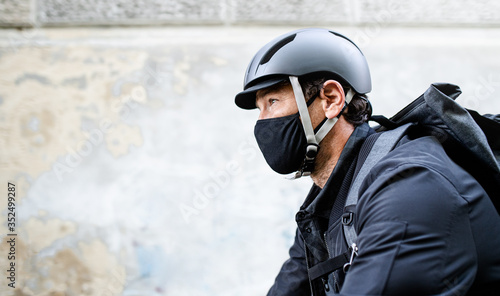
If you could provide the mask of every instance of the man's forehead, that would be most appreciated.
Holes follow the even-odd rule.
[[[286,91],[288,85],[289,88],[290,84],[290,83],[286,81],[275,85],[274,85],[270,87],[259,90],[256,93],[256,99],[258,99],[266,96],[269,94],[275,93],[282,92]]]

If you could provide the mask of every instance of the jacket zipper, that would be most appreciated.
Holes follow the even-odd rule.
[[[327,251],[328,255],[329,258],[333,258],[328,247],[327,240],[327,232],[324,232],[323,236],[325,247]]]

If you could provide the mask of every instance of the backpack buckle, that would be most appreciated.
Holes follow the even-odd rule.
[[[352,212],[344,212],[342,216],[342,224],[346,226],[348,226],[352,225],[354,217],[354,213]]]
[[[347,273],[348,270],[351,265],[352,265],[354,257],[358,255],[358,248],[356,244],[357,243],[353,243],[349,249],[350,249],[351,253],[350,259],[348,263],[344,264],[343,269],[344,273]]]

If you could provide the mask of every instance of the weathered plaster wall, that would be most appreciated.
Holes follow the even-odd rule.
[[[0,116],[2,137],[1,176],[3,181],[15,183],[17,187],[17,295],[122,295],[211,295],[258,294],[270,285],[276,268],[261,271],[270,257],[281,261],[293,231],[292,209],[282,209],[290,200],[277,199],[260,213],[256,210],[269,199],[264,187],[259,189],[260,172],[251,169],[255,160],[264,176],[276,178],[259,158],[251,136],[251,128],[255,113],[240,112],[232,103],[232,96],[240,87],[245,64],[258,45],[251,44],[261,38],[266,40],[280,31],[201,28],[96,29],[38,29],[25,39],[22,32],[2,30],[0,66],[2,72]],[[275,196],[308,190],[297,183],[288,188],[275,187],[268,193]],[[263,239],[282,246],[261,257]],[[3,277],[0,290],[12,293]],[[269,220],[278,219],[279,223],[271,222],[277,231],[269,231]],[[1,204],[2,218],[7,211],[7,202]],[[2,267],[9,263],[6,256],[0,256]],[[8,253],[5,236],[1,251]],[[291,198],[296,204],[302,198],[300,194]],[[2,233],[9,233],[6,223],[2,223]],[[278,176],[277,185],[286,183]],[[240,286],[241,276],[247,283]]]
[[[270,13],[278,9],[277,4],[256,1],[254,7],[243,1],[221,1],[229,18],[220,18],[222,12],[203,8],[215,2],[158,1],[160,7],[176,7],[175,13],[154,14],[151,10],[139,17],[128,13],[131,2],[63,1],[2,1],[1,12],[14,11],[9,22],[3,13],[2,22],[7,26],[25,24],[33,27],[21,30],[5,28],[0,33],[0,179],[2,191],[0,202],[0,267],[8,266],[7,182],[16,183],[16,290],[7,286],[6,272],[0,271],[0,295],[263,295],[272,283],[294,235],[294,215],[310,185],[307,179],[290,182],[269,171],[254,142],[252,132],[257,113],[238,110],[233,103],[233,95],[239,91],[247,63],[258,48],[274,37],[298,26],[290,26],[295,20],[311,22],[317,10],[299,3],[285,2],[279,9],[285,13]],[[381,20],[387,10],[377,8],[390,2],[356,2],[348,5],[340,0],[331,13],[340,17],[358,11],[356,20],[380,18],[363,25],[344,20],[344,25],[327,25],[353,38],[364,51],[371,66],[374,88],[371,96],[376,113],[391,115],[423,92],[434,81],[448,81],[460,85],[464,91],[458,102],[483,112],[500,112],[500,59],[500,29],[490,26],[497,21],[485,8],[471,10],[472,15],[457,27],[418,27],[419,17],[415,16],[411,27],[403,27]],[[150,22],[170,22],[174,14],[182,25],[193,22],[203,9],[203,21],[226,25],[209,26],[77,27],[77,11],[85,23],[96,24],[94,20],[124,23],[151,14]],[[272,23],[271,16],[285,26],[231,26],[237,22]],[[434,23],[431,16],[419,9],[424,24]],[[50,27],[67,21],[73,28]],[[258,19],[254,15],[264,10],[268,11]]]

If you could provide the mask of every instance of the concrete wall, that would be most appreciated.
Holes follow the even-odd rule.
[[[47,1],[1,1],[0,64],[0,179],[2,183],[0,265],[0,295],[263,295],[272,283],[292,241],[295,229],[294,215],[311,183],[308,179],[291,182],[271,172],[254,143],[252,132],[257,113],[237,109],[233,103],[234,94],[240,90],[245,69],[255,51],[275,36],[305,25],[325,26],[348,35],[359,44],[370,62],[374,87],[371,97],[376,113],[391,115],[422,93],[434,81],[448,81],[462,86],[463,94],[458,101],[483,113],[490,112],[500,113],[500,33],[496,2],[436,1],[417,5],[415,0],[394,8],[391,1],[301,1],[255,2],[251,5],[244,1]],[[16,185],[16,224],[13,232],[8,229],[8,182]],[[8,287],[7,270],[13,261],[16,265],[16,289]],[[11,247],[8,234],[16,234],[16,261],[7,259]],[[315,20],[325,11],[331,21]],[[450,11],[444,19],[438,16],[445,6]],[[103,25],[124,24],[128,27],[98,27]],[[132,24],[152,24],[156,26],[136,26]]]

